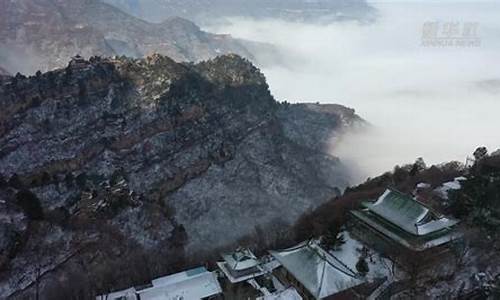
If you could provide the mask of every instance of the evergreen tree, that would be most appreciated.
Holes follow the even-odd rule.
[[[423,171],[427,168],[426,164],[423,158],[421,158],[421,157],[417,159],[413,165],[411,170],[410,172],[410,176],[412,176],[412,177]]]
[[[0,176],[0,187],[3,187],[7,185],[7,183],[3,175],[1,173]]]
[[[488,155],[488,151],[486,147],[478,147],[473,154],[474,158],[475,158],[476,162],[480,160]]]
[[[356,264],[356,268],[359,273],[363,276],[365,276],[369,271],[369,267],[367,262],[366,261],[365,257],[362,254],[359,259],[357,263]]]
[[[327,231],[323,236],[321,239],[321,243],[324,248],[328,250],[333,250],[335,251],[339,250],[341,246],[345,243],[345,239],[343,234],[340,230],[340,228],[337,223],[336,225],[335,223],[330,225]]]
[[[8,184],[10,186],[17,189],[21,189],[23,188],[23,184],[18,175],[17,174],[13,174],[10,178]]]
[[[40,201],[31,191],[23,189],[16,194],[16,199],[17,203],[23,210],[28,218],[32,220],[43,220],[44,216],[43,210],[41,206]]]

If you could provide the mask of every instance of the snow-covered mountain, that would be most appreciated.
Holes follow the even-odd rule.
[[[149,23],[132,16],[112,6],[97,0],[16,0],[16,1],[0,1],[0,60],[4,68],[13,75],[19,71],[32,74],[39,69],[43,71],[65,66],[73,55],[79,54],[85,57],[96,55],[105,56],[122,55],[138,57],[154,53],[165,54],[178,61],[201,61],[224,53],[236,53],[251,59],[251,55],[241,43],[227,35],[216,35],[205,32],[188,20],[176,17],[169,18],[158,24]]]
[[[340,160],[328,153],[328,143],[355,125],[365,123],[350,109],[339,105],[295,104],[278,103],[271,95],[263,74],[247,60],[232,54],[197,64],[175,62],[168,57],[154,55],[145,59],[75,59],[65,68],[27,78],[21,75],[0,79],[0,237],[0,299],[16,292],[20,295],[29,296],[37,282],[42,282],[45,299],[50,299],[49,290],[58,292],[58,299],[65,299],[61,287],[71,287],[70,296],[75,294],[75,284],[82,284],[84,293],[104,292],[167,273],[196,253],[205,254],[255,231],[256,226],[262,229],[294,222],[305,210],[316,207],[349,185],[349,173]],[[83,275],[93,282],[75,278]]]

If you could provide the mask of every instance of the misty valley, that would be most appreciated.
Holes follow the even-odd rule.
[[[307,300],[312,299],[500,299],[500,121],[500,76],[499,1],[467,2],[437,0],[381,2],[361,0],[183,0],[0,0],[0,299],[194,300],[207,299]]]

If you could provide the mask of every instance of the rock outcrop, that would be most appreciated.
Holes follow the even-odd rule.
[[[28,77],[19,75],[0,80],[0,267],[0,298],[25,295],[35,289],[46,291],[55,284],[71,279],[83,264],[93,281],[88,284],[98,291],[121,287],[105,285],[125,281],[114,278],[127,275],[127,284],[135,284],[149,259],[156,259],[147,270],[149,275],[167,271],[169,266],[181,260],[182,254],[208,251],[235,241],[259,228],[293,222],[307,209],[316,207],[347,186],[350,177],[339,159],[326,153],[326,143],[351,127],[363,122],[351,109],[334,105],[278,103],[271,95],[263,74],[248,61],[233,54],[196,64],[178,63],[164,56],[154,55],[145,59],[73,59],[66,68]],[[132,265],[138,257],[145,260],[133,266],[136,278],[125,271],[112,273],[104,268],[123,268]]]
[[[228,53],[236,53],[251,59],[251,55],[246,49],[243,44],[227,35],[218,35],[205,32],[188,20],[172,17],[161,23],[149,23],[131,16],[121,10],[97,0],[19,0],[15,1],[2,1],[0,5],[0,62],[12,75],[18,72],[32,74],[39,70],[45,71],[65,66],[72,57],[79,54],[87,58],[94,55],[105,56],[123,55],[131,57],[141,57],[155,53],[167,55],[177,61],[199,61]]]

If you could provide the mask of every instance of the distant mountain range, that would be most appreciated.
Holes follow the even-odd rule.
[[[184,17],[199,23],[213,22],[222,17],[240,16],[258,18],[276,18],[296,21],[319,22],[328,22],[344,20],[358,20],[364,22],[368,22],[374,18],[374,9],[363,0],[104,0],[118,7],[129,13],[153,22],[160,22],[171,16],[177,16]]]
[[[195,61],[204,60],[224,53],[236,53],[251,59],[250,54],[242,43],[226,35],[216,35],[205,32],[188,20],[176,17],[171,17],[158,24],[149,23],[132,16],[115,7],[96,0],[17,0],[15,1],[1,1],[0,6],[0,61],[5,69],[11,73],[21,72],[32,73],[39,69],[43,71],[65,66],[71,57],[77,54],[87,57],[98,55],[106,56],[121,55],[140,57],[155,52],[166,55],[178,61]]]
[[[8,72],[3,68],[0,66],[0,76],[9,75],[9,72]]]

